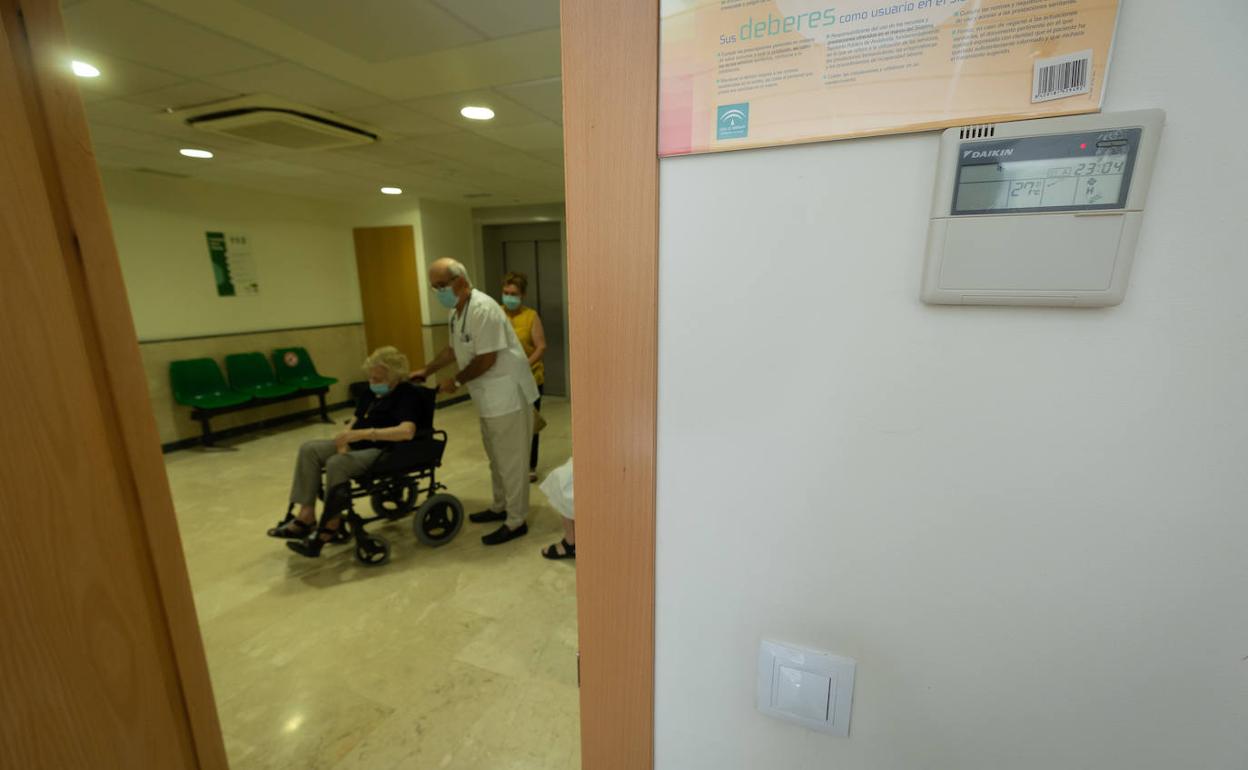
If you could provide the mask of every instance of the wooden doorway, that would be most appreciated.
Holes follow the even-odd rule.
[[[0,577],[10,589],[0,611],[0,767],[226,769],[226,759],[144,373],[80,98],[65,65],[67,47],[58,5],[51,0],[0,0],[0,165],[5,184],[0,185],[0,321],[3,325],[1,395],[11,405],[8,440],[0,451],[0,518],[6,534],[0,541]]]
[[[400,226],[355,228],[353,232],[367,347],[371,351],[386,345],[393,345],[407,356],[414,369],[426,362],[422,333],[422,301],[413,228],[409,225]]]
[[[80,99],[64,68],[65,38],[55,0],[0,0],[0,95],[7,107],[0,119],[0,157],[7,181],[0,193],[0,263],[5,267],[2,395],[24,408],[13,416],[20,437],[3,448],[3,521],[10,536],[0,548],[0,569],[14,592],[0,623],[0,765],[20,767],[226,768],[225,756],[133,327]],[[562,17],[572,374],[578,508],[586,512],[578,527],[583,766],[591,770],[642,770],[653,761],[654,516],[657,312],[657,1],[563,0]],[[78,516],[71,522],[31,521],[41,511]]]

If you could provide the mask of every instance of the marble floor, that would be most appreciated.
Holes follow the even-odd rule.
[[[560,538],[560,520],[534,484],[530,535],[500,546],[484,547],[478,537],[497,525],[466,524],[454,542],[435,550],[418,543],[409,519],[370,528],[392,542],[391,563],[377,568],[361,567],[346,546],[327,549],[317,561],[300,558],[263,532],[284,514],[296,449],[303,440],[332,436],[334,426],[306,423],[229,440],[225,449],[185,450],[167,455],[167,465],[228,754],[233,770],[363,768],[556,770],[579,767],[579,750],[574,563],[542,560],[538,549]],[[473,404],[467,403],[437,411],[436,424],[451,437],[440,478],[471,512],[489,504],[490,484]],[[563,463],[570,451],[570,408],[565,400],[545,399],[541,473]]]

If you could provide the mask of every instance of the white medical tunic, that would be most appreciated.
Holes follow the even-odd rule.
[[[501,417],[532,406],[539,393],[526,356],[512,326],[498,302],[483,292],[473,289],[463,311],[453,310],[450,320],[450,337],[457,364],[462,371],[478,355],[497,353],[496,361],[486,372],[465,384],[482,418]]]

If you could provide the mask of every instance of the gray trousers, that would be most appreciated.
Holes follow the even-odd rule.
[[[301,505],[314,505],[321,486],[321,475],[323,470],[326,478],[326,491],[365,473],[374,460],[382,453],[380,449],[352,450],[339,455],[334,440],[323,439],[305,442],[300,448],[295,466],[290,502]]]
[[[525,523],[529,509],[528,459],[533,432],[533,407],[526,407],[508,415],[480,419],[483,442],[489,460],[494,498],[490,510],[507,512],[506,526],[510,529],[514,529]]]

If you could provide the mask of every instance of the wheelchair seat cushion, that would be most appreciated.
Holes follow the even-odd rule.
[[[445,446],[444,440],[431,437],[423,437],[393,445],[385,450],[370,466],[368,470],[369,475],[376,477],[390,476],[435,467],[440,464]]]

